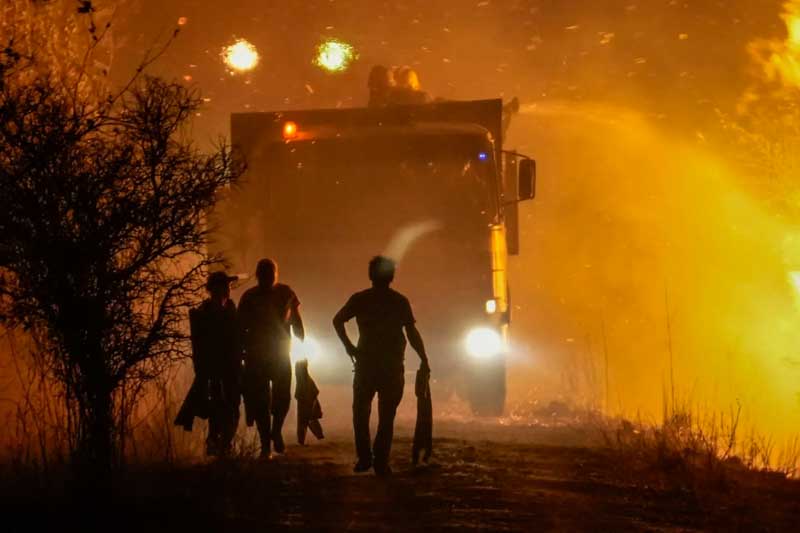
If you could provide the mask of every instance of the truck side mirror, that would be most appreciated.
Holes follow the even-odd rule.
[[[523,159],[519,161],[518,170],[518,199],[521,201],[535,198],[536,170],[536,164],[535,160],[529,159]]]

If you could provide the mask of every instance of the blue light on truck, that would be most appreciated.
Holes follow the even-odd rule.
[[[478,155],[478,159],[481,161],[486,161],[488,158],[488,154],[485,152],[479,152]]]

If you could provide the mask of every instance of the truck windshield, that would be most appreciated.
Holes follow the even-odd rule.
[[[494,218],[496,192],[494,163],[490,143],[476,136],[438,136],[426,135],[303,141],[277,146],[266,156],[273,160],[261,168],[270,174],[263,176],[268,188],[263,199],[272,213],[273,237],[279,240],[290,235],[309,243],[332,243],[356,239],[377,249],[388,242],[397,230],[422,223],[437,227],[462,246],[477,242],[485,250],[485,229]]]

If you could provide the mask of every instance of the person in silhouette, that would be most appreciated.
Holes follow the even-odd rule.
[[[395,262],[385,257],[379,256],[370,260],[368,273],[373,287],[353,295],[334,317],[333,324],[337,334],[355,365],[353,388],[353,421],[357,461],[354,468],[354,472],[364,472],[373,467],[377,475],[391,475],[389,461],[396,410],[402,398],[404,385],[404,353],[407,339],[420,358],[422,368],[429,372],[428,360],[421,336],[415,325],[415,321],[409,301],[405,296],[390,288],[395,272]],[[369,424],[372,402],[377,393],[378,399],[378,429],[371,447]],[[358,346],[353,344],[346,332],[345,323],[352,318],[356,319],[359,332]]]
[[[419,105],[427,103],[432,100],[426,91],[422,91],[417,72],[408,66],[396,68],[393,74],[395,85],[389,93],[389,103],[395,105]]]
[[[194,417],[208,418],[207,455],[225,455],[229,453],[239,420],[240,388],[242,357],[236,308],[230,297],[230,283],[238,279],[219,271],[210,274],[206,284],[209,297],[189,313],[193,363],[195,372],[195,379],[175,421],[179,425],[191,431]]]
[[[278,283],[278,269],[276,263],[269,259],[262,259],[257,263],[256,276],[259,285],[248,290],[242,295],[239,305],[239,320],[244,351],[245,368],[244,373],[244,388],[245,406],[248,425],[256,424],[261,442],[261,457],[270,457],[271,444],[275,452],[281,454],[286,451],[282,435],[282,427],[291,402],[291,390],[292,370],[290,356],[291,337],[292,333],[302,341],[304,337],[304,326],[299,310],[300,302],[292,289],[287,285]]]
[[[383,107],[389,104],[389,100],[390,94],[395,85],[392,71],[383,65],[374,65],[370,71],[368,79],[369,98],[368,103],[368,107]]]

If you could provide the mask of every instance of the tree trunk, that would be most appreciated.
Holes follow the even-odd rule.
[[[100,484],[107,480],[114,465],[115,454],[114,445],[115,424],[113,402],[113,387],[110,379],[101,372],[88,372],[83,376],[82,391],[79,399],[80,407],[79,419],[80,432],[75,460],[76,474],[93,486]]]

